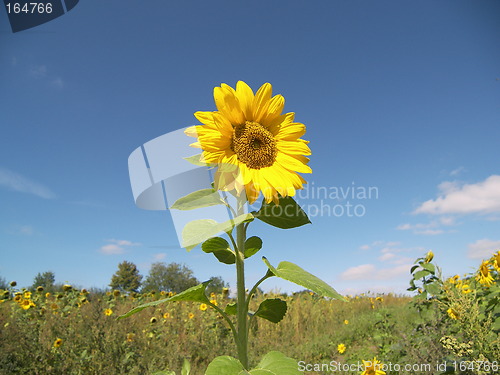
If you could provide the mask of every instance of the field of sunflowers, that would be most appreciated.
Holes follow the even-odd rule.
[[[308,291],[279,297],[287,300],[288,310],[283,320],[276,324],[264,320],[254,321],[250,328],[250,361],[256,363],[267,351],[278,350],[297,361],[299,370],[307,374],[500,374],[500,250],[480,264],[475,273],[443,279],[439,268],[433,262],[432,252],[417,260],[411,270],[410,290],[414,297],[369,293],[348,297],[349,302],[323,299]],[[0,374],[58,374],[62,375],[181,374],[181,369],[190,367],[190,374],[201,374],[213,358],[220,355],[234,355],[235,349],[229,328],[210,305],[185,302],[173,302],[146,309],[128,318],[117,320],[119,316],[143,303],[169,297],[169,292],[141,294],[112,290],[104,293],[90,292],[67,284],[56,290],[48,291],[41,287],[31,290],[18,288],[14,280],[6,290],[0,290]],[[221,293],[210,295],[210,302],[222,308],[234,301],[225,288]],[[255,308],[267,295],[257,295],[251,305]]]

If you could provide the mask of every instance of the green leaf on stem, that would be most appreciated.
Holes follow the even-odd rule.
[[[224,238],[218,237],[214,237],[205,241],[201,246],[202,250],[207,253],[212,253],[221,263],[230,264],[234,264],[236,260],[235,253],[231,249],[229,244]]]
[[[259,306],[257,310],[254,315],[270,321],[274,323],[277,323],[281,321],[285,315],[287,311],[287,306],[286,302],[278,298],[274,299],[267,299],[262,302]]]
[[[236,315],[237,313],[237,304],[236,302],[234,303],[227,304],[224,310],[224,312],[228,315]]]
[[[428,270],[420,270],[414,274],[414,279],[417,280],[422,278],[431,274]]]
[[[423,268],[433,274],[435,274],[435,265],[431,263],[425,263],[421,265],[422,267]]]
[[[273,226],[283,229],[295,228],[306,224],[311,223],[307,215],[292,197],[279,197],[279,205],[277,205],[273,202],[267,203],[264,199],[261,207],[258,212],[254,212],[254,216],[264,222]]]
[[[222,232],[230,232],[235,226],[247,221],[251,221],[255,218],[251,213],[247,213],[222,223],[218,223],[214,220],[210,219],[202,219],[189,222],[184,226],[182,233],[182,247],[185,247],[188,252],[201,243],[212,237],[213,237]]]
[[[213,166],[216,164],[209,163],[202,161],[201,156],[202,158],[202,154],[201,153],[188,157],[184,157],[185,160],[194,165],[201,166],[205,166],[210,167],[208,166]]]
[[[205,303],[209,302],[205,292],[207,285],[213,280],[208,280],[196,286],[190,288],[182,292],[171,297],[155,301],[150,302],[139,306],[120,316],[116,319],[120,319],[128,317],[148,307],[155,306],[168,302],[181,301],[188,301]]]
[[[264,356],[255,369],[250,371],[250,374],[255,375],[273,374],[274,375],[300,375],[304,373],[298,370],[298,363],[294,359],[287,357],[283,354],[277,351],[271,351]]]
[[[430,294],[435,296],[440,294],[441,292],[441,287],[437,281],[427,284],[424,285],[424,289]]]
[[[191,369],[190,362],[186,359],[184,359],[183,364],[181,371],[181,375],[190,375]]]
[[[259,237],[255,236],[252,236],[245,241],[244,258],[248,258],[252,256],[258,252],[262,247],[262,241]]]
[[[274,268],[264,256],[263,260],[271,272],[278,277],[292,282],[308,289],[321,296],[339,299],[344,301],[348,301],[344,297],[337,292],[329,285],[320,279],[306,271],[300,267],[290,262],[284,261],[279,263],[278,267]]]
[[[189,210],[223,204],[226,204],[220,197],[219,193],[214,189],[203,189],[191,193],[175,201],[173,205],[169,208],[172,209],[185,210]]]
[[[243,365],[236,359],[232,357],[228,356],[219,356],[214,359],[208,366],[205,372],[205,375],[239,375],[244,369]]]

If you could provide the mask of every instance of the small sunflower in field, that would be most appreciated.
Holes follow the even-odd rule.
[[[499,274],[500,272],[500,250],[499,250],[493,255],[492,259],[492,263],[495,269]]]
[[[135,333],[127,333],[126,337],[126,341],[129,342],[133,342],[135,338],[136,334],[135,336]]]
[[[64,341],[60,338],[58,338],[54,341],[53,346],[55,348],[57,348],[61,346],[63,342]]]
[[[345,319],[343,323],[346,325],[350,324],[349,323],[349,320]]]
[[[13,287],[17,286],[17,282],[15,281],[11,281],[10,284],[11,287]]]
[[[30,300],[26,299],[24,299],[20,301],[19,304],[22,309],[27,310],[31,308],[36,306],[34,302]]]
[[[24,291],[23,294],[23,298],[25,299],[29,299],[27,300],[31,299],[32,293],[29,291]]]
[[[424,263],[428,263],[432,261],[434,257],[434,255],[432,251],[433,250],[429,250],[424,260]]]
[[[63,286],[63,290],[66,291],[70,291],[72,288],[72,286],[68,284],[64,284]]]
[[[459,320],[460,319],[460,315],[456,309],[450,307],[447,311],[449,317],[455,320]]]
[[[486,259],[481,264],[477,274],[476,276],[476,280],[483,285],[488,287],[492,285],[494,282],[494,280],[490,272],[489,263]]]
[[[38,286],[36,289],[36,291],[40,293],[44,291],[44,287],[42,286]]]
[[[365,371],[363,371],[361,375],[385,375],[386,373],[380,369],[383,367],[383,364],[374,357],[374,359],[370,361],[364,361],[363,359],[363,364],[365,367]]]
[[[210,303],[216,306],[218,305],[218,302],[214,299],[212,299],[211,301],[210,299]]]
[[[472,289],[471,289],[469,284],[463,284],[461,288],[463,294],[467,294],[472,292]]]
[[[272,96],[272,86],[268,83],[263,84],[256,93],[243,81],[237,81],[236,90],[226,84],[214,88],[214,97],[217,111],[197,112],[193,115],[204,125],[193,126],[186,129],[186,134],[198,139],[192,146],[203,150],[201,160],[206,163],[217,164],[218,168],[215,177],[215,186],[217,190],[229,191],[236,189],[238,194],[245,190],[247,200],[252,204],[262,192],[266,202],[278,202],[278,196],[294,196],[297,189],[302,189],[306,181],[297,173],[312,173],[311,168],[307,165],[310,160],[306,157],[312,154],[306,141],[300,138],[306,131],[305,125],[294,121],[294,113],[282,114],[285,101],[282,95]]]
[[[104,310],[104,314],[107,316],[111,316],[113,314],[113,310],[110,308],[108,308]]]
[[[340,344],[338,344],[337,349],[337,350],[339,354],[343,354],[346,350],[346,346],[342,343]]]
[[[151,319],[150,317],[150,323],[152,324],[157,323],[157,318],[156,317],[152,317]]]
[[[203,303],[199,306],[199,309],[202,311],[206,311],[208,307],[207,304]]]
[[[169,319],[171,317],[169,312],[165,312],[163,315],[164,320],[165,319]]]
[[[195,315],[194,313],[190,312],[188,315],[189,320],[190,319],[193,319]]]

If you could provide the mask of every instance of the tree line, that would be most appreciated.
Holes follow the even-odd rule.
[[[113,274],[109,287],[114,290],[118,290],[125,293],[137,292],[142,293],[157,292],[161,291],[179,293],[193,286],[200,284],[200,282],[194,275],[193,271],[186,266],[174,262],[169,264],[162,262],[153,263],[147,276],[143,277],[134,263],[127,261],[119,262],[117,271]],[[56,284],[54,271],[47,271],[36,275],[29,290],[35,290],[39,287],[43,287],[48,292],[62,289],[63,284]],[[212,282],[207,289],[208,293],[214,292],[219,293],[229,285],[219,276],[212,278]],[[8,285],[4,278],[0,278],[0,289],[7,289]]]

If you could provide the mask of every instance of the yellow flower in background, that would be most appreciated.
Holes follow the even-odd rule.
[[[150,323],[153,324],[157,322],[157,318],[156,317],[152,317],[151,319],[150,317]]]
[[[374,357],[374,359],[370,361],[364,361],[363,359],[363,364],[365,367],[365,371],[363,371],[361,375],[383,375],[387,374],[385,372],[381,370],[383,364]]]
[[[136,335],[133,333],[128,333],[126,336],[126,341],[129,342],[133,342],[135,338]]]
[[[72,286],[68,284],[64,284],[63,286],[63,290],[66,291],[68,291],[72,289]]]
[[[61,346],[63,342],[63,340],[59,338],[57,338],[54,343],[53,346],[55,348],[57,348]]]
[[[30,299],[32,294],[30,291],[24,291],[23,296],[24,299]]]
[[[337,349],[338,353],[343,354],[345,352],[346,348],[347,347],[343,344],[338,344]]]
[[[424,260],[424,263],[428,263],[432,261],[434,256],[433,252],[431,251],[433,250],[429,250]]]
[[[377,299],[376,300],[380,302],[383,302],[383,298],[379,296],[375,298]]]
[[[200,310],[202,311],[206,311],[208,307],[205,303],[202,303],[199,307]]]
[[[36,291],[41,293],[42,292],[44,291],[44,287],[42,286],[38,286],[36,289]]]
[[[215,299],[211,299],[213,300],[210,300],[210,304],[211,303],[216,306],[218,305],[218,303]]]
[[[214,88],[214,97],[217,111],[197,112],[193,115],[204,125],[192,126],[186,130],[186,134],[199,140],[190,146],[203,149],[201,161],[219,165],[215,177],[215,188],[227,191],[236,189],[239,194],[244,189],[249,203],[255,202],[261,191],[267,203],[278,202],[278,193],[283,197],[295,195],[296,189],[302,189],[306,181],[297,173],[312,173],[311,168],[307,164],[310,160],[305,156],[312,155],[306,141],[299,138],[306,133],[306,125],[294,121],[294,113],[281,114],[284,108],[285,99],[280,95],[272,96],[272,86],[267,82],[254,94],[251,88],[244,81],[237,81],[236,90],[226,84]]]
[[[26,299],[24,299],[20,301],[19,304],[24,310],[27,310],[32,307],[36,306],[33,302],[33,301]]]
[[[169,319],[170,318],[170,314],[167,312],[163,314],[163,318],[165,319]]]
[[[344,324],[346,325],[350,323],[349,322],[346,318],[346,320],[344,320]]]
[[[448,315],[453,319],[456,320],[460,319],[460,314],[454,309],[450,307],[447,311]]]
[[[463,284],[461,288],[462,288],[462,292],[463,294],[467,294],[472,292],[472,290],[469,285],[470,284]]]
[[[492,262],[497,272],[500,273],[500,250],[495,253],[493,257],[493,261]]]
[[[483,285],[488,287],[492,285],[494,282],[494,280],[490,272],[489,266],[489,262],[485,259],[481,264],[477,274],[476,276],[476,280]]]
[[[193,319],[195,315],[193,314],[195,313],[189,313],[188,316],[189,319]]]
[[[104,314],[107,316],[109,316],[113,314],[113,310],[109,308],[108,308],[104,310]]]

